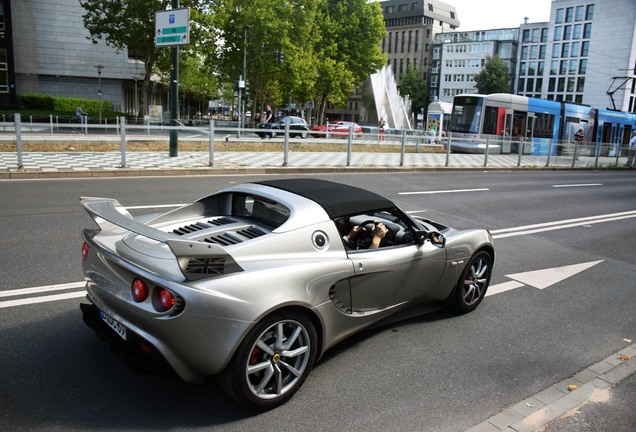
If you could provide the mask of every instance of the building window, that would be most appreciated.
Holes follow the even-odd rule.
[[[561,48],[561,44],[557,43],[554,43],[552,47],[552,58],[558,58],[560,55]]]
[[[569,57],[569,43],[564,43],[562,44],[561,57]]]
[[[556,10],[555,23],[560,24],[558,23],[563,23],[564,19],[564,9],[562,8],[560,8]]]
[[[591,5],[587,5],[586,11],[586,15],[585,19],[589,21],[592,20],[593,20],[594,10],[594,6],[592,3]]]
[[[556,41],[560,41],[562,38],[562,32],[563,28],[560,26],[555,26],[554,31],[554,36],[553,40]]]
[[[581,39],[582,33],[582,26],[581,24],[577,24],[573,26],[573,32],[572,39]]]
[[[545,59],[546,53],[546,46],[544,45],[540,45],[539,48],[539,59]]]
[[[578,73],[583,75],[586,74],[587,64],[587,59],[581,59],[579,63],[579,69]]]
[[[9,93],[9,79],[8,72],[7,53],[7,49],[0,49],[0,93]]]
[[[526,43],[529,42],[530,42],[530,31],[531,30],[527,29],[523,31],[522,36],[522,42]]]
[[[589,52],[589,41],[583,41],[581,45],[581,57],[587,57]]]
[[[574,8],[572,7],[568,7],[566,10],[565,18],[565,22],[572,22],[573,20]]]
[[[576,74],[578,67],[578,60],[570,60],[569,63],[569,74],[574,75],[572,74]]]
[[[584,17],[584,15],[585,7],[581,5],[576,7],[575,17],[575,21],[582,21]]]
[[[591,23],[588,23],[584,25],[584,27],[583,38],[588,39],[591,37],[591,33],[592,25]]]
[[[547,42],[547,38],[548,30],[547,28],[543,28],[541,31],[541,42],[543,43]]]
[[[571,39],[571,35],[572,27],[573,26],[568,25],[564,26],[563,40],[569,40]]]
[[[433,4],[429,2],[428,5],[429,12],[430,11],[434,11]]]
[[[573,42],[571,45],[571,49],[570,53],[571,57],[577,57],[579,53],[580,49],[580,42]]]
[[[579,93],[583,93],[584,91],[585,81],[585,77],[579,77],[577,81],[577,87],[576,91]]]

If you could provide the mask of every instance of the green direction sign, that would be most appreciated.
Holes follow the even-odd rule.
[[[189,43],[189,30],[190,26],[189,13],[189,8],[181,8],[155,12],[155,45],[158,47],[166,47],[178,45],[184,45]]]

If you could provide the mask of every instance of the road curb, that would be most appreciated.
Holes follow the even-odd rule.
[[[617,384],[626,378],[636,373],[636,344],[632,344],[583,370],[573,376],[542,391],[533,396],[510,407],[481,423],[467,430],[466,432],[535,432],[574,409],[591,400],[598,391],[605,390]]]

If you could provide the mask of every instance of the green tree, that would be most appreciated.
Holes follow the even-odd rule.
[[[365,0],[321,0],[316,20],[316,31],[320,36],[316,42],[313,52],[318,75],[314,88],[314,100],[318,101],[320,123],[323,119],[327,101],[337,106],[344,104],[353,89],[362,84],[373,73],[382,67],[387,60],[380,48],[380,42],[386,33],[381,7],[379,3]]]
[[[416,70],[410,63],[406,72],[401,78],[400,93],[403,96],[409,96],[411,106],[410,107],[411,112],[415,114],[419,113],[422,109],[426,110],[428,98],[428,88],[422,76],[420,71]]]
[[[169,50],[164,48],[156,48],[154,31],[155,11],[166,10],[171,4],[171,0],[79,0],[85,11],[83,18],[84,24],[90,33],[90,39],[96,44],[100,39],[120,51],[128,49],[128,55],[141,61],[144,65],[144,85],[145,91],[142,92],[142,105],[147,107],[147,95],[155,65],[160,58],[169,56]],[[198,46],[214,43],[217,39],[212,22],[212,16],[205,2],[197,0],[181,0],[180,7],[190,7],[190,17],[192,22],[190,35],[191,45],[180,48],[184,50],[193,50]]]
[[[484,66],[480,72],[474,76],[475,86],[480,94],[503,93],[507,93],[511,92],[511,78],[508,72],[508,65],[500,57],[495,55],[494,57],[487,56]]]

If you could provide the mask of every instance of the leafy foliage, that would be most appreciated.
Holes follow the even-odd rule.
[[[487,55],[484,67],[481,71],[474,76],[475,86],[480,94],[503,93],[507,93],[511,91],[511,78],[508,72],[508,65],[498,56],[488,57]]]
[[[426,109],[428,97],[428,88],[420,72],[413,67],[413,65],[409,65],[407,69],[406,74],[402,76],[400,89],[401,95],[405,96],[408,95],[411,103],[411,112],[416,113],[422,108]]]
[[[327,100],[336,105],[342,105],[353,90],[383,65],[386,60],[378,45],[386,32],[380,4],[365,0],[180,0],[180,7],[189,7],[191,23],[190,45],[180,47],[180,88],[202,99],[216,95],[245,72],[249,85],[253,113],[266,104],[280,105],[298,101],[317,100],[323,111]],[[145,64],[144,86],[148,89],[152,74],[158,74],[166,83],[170,67],[169,50],[155,48],[154,40],[154,12],[164,10],[171,4],[171,0],[79,0],[85,10],[84,23],[94,41],[102,40],[119,50],[127,49],[130,56],[138,59]],[[283,52],[284,62],[277,62],[277,52]],[[147,105],[144,93],[141,104]]]

